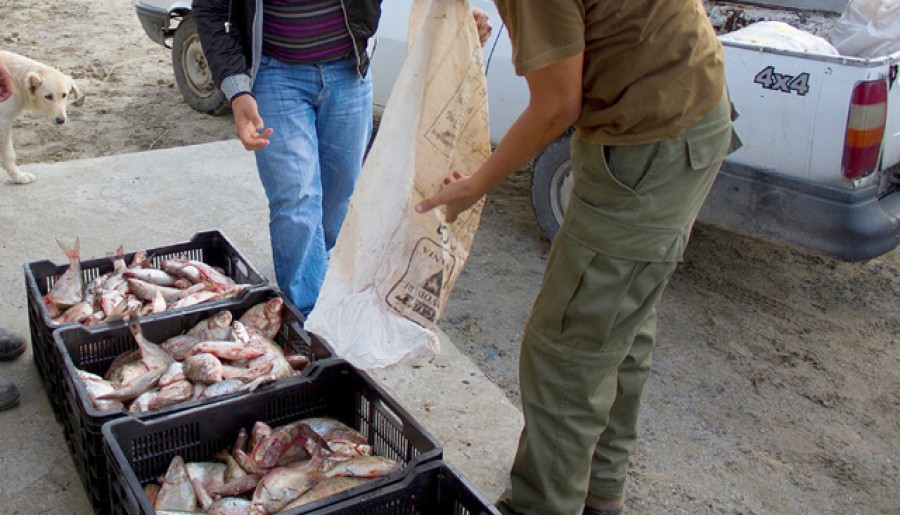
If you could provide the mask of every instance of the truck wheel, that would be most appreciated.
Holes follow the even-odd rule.
[[[230,112],[230,104],[223,93],[216,87],[199,39],[195,20],[189,16],[181,21],[176,30],[173,40],[173,66],[176,83],[183,97],[192,108],[202,113],[219,116]]]
[[[536,159],[533,165],[531,185],[531,195],[532,205],[539,225],[545,237],[551,242],[554,238],[561,224],[565,210],[572,188],[573,181],[570,157],[570,144],[572,131],[570,130],[548,146]]]

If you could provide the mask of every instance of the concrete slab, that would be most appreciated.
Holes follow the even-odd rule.
[[[50,164],[31,164],[20,168],[37,176],[37,182],[26,186],[0,184],[0,326],[28,335],[28,325],[23,264],[43,259],[66,263],[55,239],[70,244],[79,236],[83,259],[103,256],[122,244],[129,251],[186,241],[199,230],[221,229],[262,273],[273,280],[265,198],[251,156],[236,140],[194,146]],[[444,445],[446,460],[458,468],[473,485],[492,501],[504,490],[522,422],[521,412],[441,332],[442,354],[368,372]],[[0,363],[0,373],[16,382],[22,394],[21,405],[0,414],[0,467],[7,473],[0,485],[0,504],[4,513],[90,513],[90,506],[64,442],[60,425],[56,423],[38,377],[30,350],[13,362]]]

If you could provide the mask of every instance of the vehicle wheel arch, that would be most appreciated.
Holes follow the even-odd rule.
[[[230,104],[223,93],[216,87],[200,43],[195,21],[188,11],[175,29],[172,44],[172,64],[177,86],[186,102],[194,109],[202,113],[218,116],[230,113]]]

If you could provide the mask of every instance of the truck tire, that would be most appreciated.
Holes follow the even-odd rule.
[[[195,21],[191,16],[187,16],[181,21],[176,30],[173,40],[173,69],[177,86],[183,97],[192,108],[203,113],[218,116],[230,113],[230,104],[223,93],[216,87],[212,74],[202,49]]]
[[[553,240],[561,224],[565,210],[572,188],[572,169],[570,157],[570,143],[573,130],[569,130],[545,149],[534,161],[531,182],[531,201],[539,225],[544,235],[549,241]]]

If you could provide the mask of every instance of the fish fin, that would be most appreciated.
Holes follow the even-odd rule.
[[[67,247],[58,239],[56,239],[57,243],[60,248],[64,253],[68,259],[79,259],[79,250],[80,246],[79,241],[76,237],[75,243],[72,248]]]

